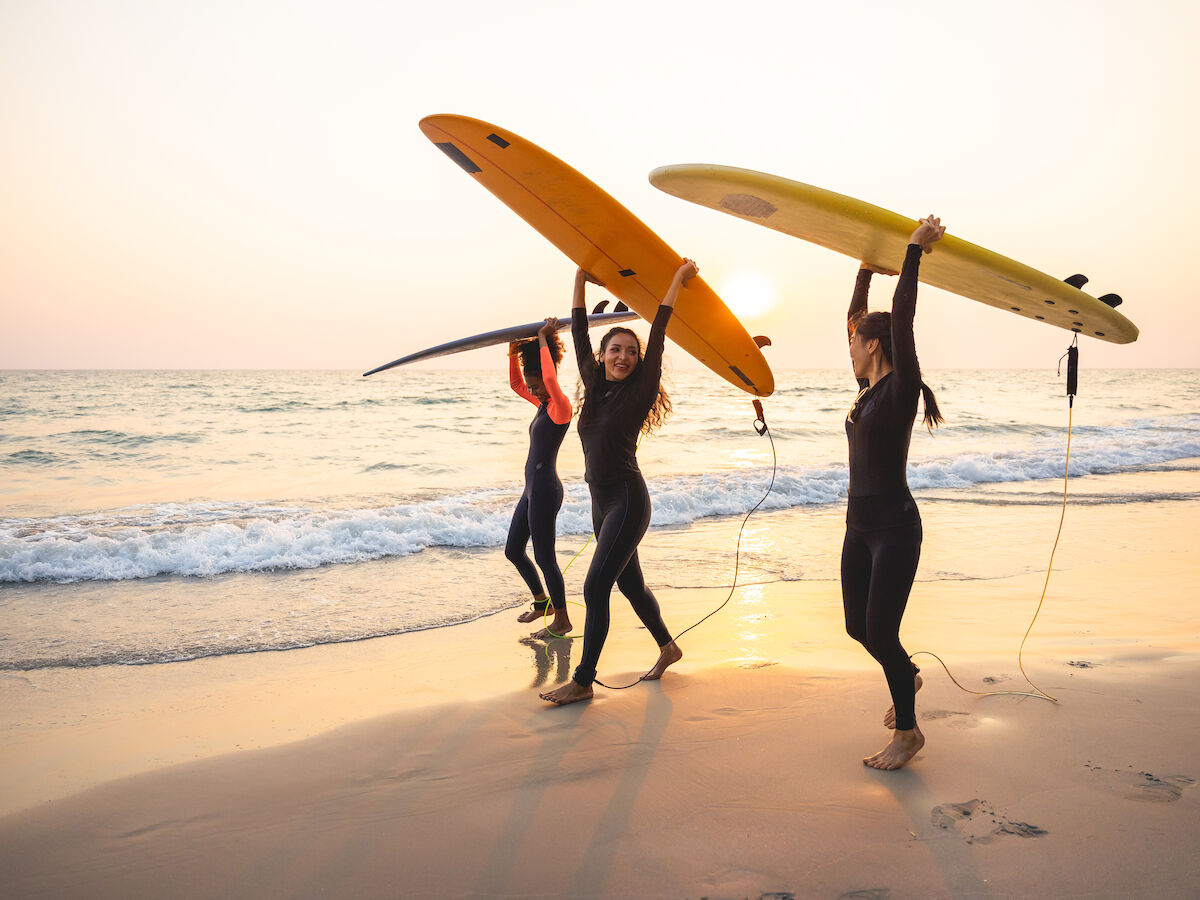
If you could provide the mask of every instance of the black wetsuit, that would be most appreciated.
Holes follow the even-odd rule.
[[[907,485],[906,470],[908,449],[922,383],[913,334],[918,271],[923,249],[910,244],[894,295],[891,317],[892,371],[869,387],[866,379],[859,379],[860,393],[845,423],[849,447],[849,481],[846,532],[841,562],[841,578],[847,633],[866,648],[884,669],[894,705],[897,730],[910,730],[916,726],[914,676],[916,670],[899,640],[899,628],[918,565],[923,534],[920,514]],[[871,271],[860,269],[847,321],[865,311]]]
[[[570,425],[571,407],[558,385],[549,351],[542,351],[542,378],[551,396],[545,404],[538,401],[525,385],[514,358],[510,358],[510,385],[516,393],[539,407],[529,427],[530,444],[525,469],[525,487],[511,520],[505,552],[535,597],[543,595],[542,583],[533,562],[526,553],[527,544],[532,536],[535,561],[545,577],[547,592],[554,609],[565,609],[565,589],[563,577],[555,556],[556,518],[563,501],[563,486],[556,469],[557,454]]]
[[[641,362],[631,375],[621,382],[609,382],[593,354],[585,309],[572,310],[572,330],[580,375],[586,389],[586,398],[577,423],[585,457],[585,477],[591,493],[593,526],[596,539],[595,553],[583,587],[587,609],[582,656],[573,678],[579,685],[588,686],[595,680],[597,663],[609,630],[611,591],[615,583],[661,648],[673,640],[662,619],[657,599],[645,584],[636,550],[652,516],[649,495],[636,460],[637,439],[643,424],[658,395],[665,328],[672,312],[671,307],[659,306]]]

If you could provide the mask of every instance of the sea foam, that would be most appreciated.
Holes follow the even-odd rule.
[[[253,503],[174,503],[93,514],[35,519],[0,519],[0,583],[106,581],[164,576],[197,576],[310,568],[416,554],[431,547],[492,548],[504,545],[519,487],[512,485],[405,503],[340,507]],[[1079,430],[1071,456],[1071,477],[1112,473],[1200,456],[1200,434],[1193,416],[1169,425],[1149,421],[1120,428]],[[649,479],[653,508],[652,526],[685,525],[705,518],[743,514],[761,500],[773,473],[769,467],[756,466],[697,474],[661,475]],[[914,492],[1063,477],[1065,435],[1051,435],[1027,449],[932,456],[910,462],[908,480]],[[842,464],[780,465],[762,509],[777,510],[839,503],[847,492],[847,470]],[[590,501],[584,484],[568,483],[557,526],[560,535],[586,535],[591,531]]]

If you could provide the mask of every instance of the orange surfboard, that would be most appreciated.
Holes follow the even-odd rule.
[[[541,148],[511,132],[480,120],[456,115],[436,115],[421,119],[420,128],[435,145],[578,265],[604,282],[608,290],[644,319],[652,320],[683,258],[631,212],[579,172]],[[733,385],[756,396],[767,397],[774,391],[774,377],[758,345],[710,286],[697,276],[680,292],[666,334],[669,339]]]

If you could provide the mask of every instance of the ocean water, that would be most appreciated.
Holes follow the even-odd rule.
[[[526,602],[527,591],[501,552],[521,481],[532,407],[509,392],[506,371],[397,371],[368,378],[342,371],[0,372],[0,669],[165,663],[227,653],[272,651],[449,626]],[[848,371],[777,372],[778,391],[764,403],[771,436],[756,434],[750,398],[701,370],[668,374],[676,413],[661,432],[648,436],[638,454],[655,506],[651,530],[642,547],[651,587],[715,587],[732,583],[737,526],[775,481],[745,533],[737,582],[836,578],[838,536],[847,480],[843,418],[856,390]],[[1044,507],[1060,503],[1068,420],[1064,376],[1050,370],[927,372],[948,422],[933,435],[915,428],[909,463],[909,481],[919,503]],[[1086,479],[1088,503],[1169,502],[1183,494],[1139,495],[1104,490],[1104,477],[1158,469],[1200,470],[1200,370],[1085,370],[1073,414],[1070,475]],[[559,458],[567,495],[558,522],[558,553],[567,570],[568,592],[577,600],[586,565],[591,516],[578,439],[572,428]],[[986,578],[978,561],[921,572],[923,578]],[[820,540],[795,540],[797,523],[823,522]]]

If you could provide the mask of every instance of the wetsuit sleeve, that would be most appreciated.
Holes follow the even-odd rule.
[[[856,282],[847,315],[847,330],[849,334],[850,325],[857,317],[866,312],[868,300],[868,296],[872,273],[871,269],[860,268],[857,275]]]
[[[851,337],[851,323],[867,311],[868,296],[872,273],[870,269],[859,267],[856,282],[847,314],[847,338]],[[869,384],[869,379],[856,379],[860,389],[865,389]]]
[[[548,402],[547,411],[550,418],[555,424],[562,425],[570,421],[573,413],[571,405],[567,397],[563,392],[559,384],[552,356],[548,347],[541,347],[541,359],[542,379],[550,398]]]
[[[891,320],[892,340],[892,363],[899,384],[911,389],[919,389],[921,382],[920,369],[916,353],[913,327],[916,305],[918,272],[923,250],[919,244],[909,244],[906,256],[893,299]]]
[[[586,309],[572,308],[572,334],[576,355],[577,366],[579,374],[585,385],[590,385],[594,378],[596,366],[593,349],[591,343]]]
[[[523,378],[516,356],[509,356],[509,367],[510,387],[516,394],[532,403],[536,406],[540,406],[540,402],[536,398],[529,390]]]
[[[662,358],[664,350],[666,326],[673,312],[673,307],[660,305],[658,309],[649,334],[641,365],[644,367],[640,388],[640,405],[643,419],[653,405],[658,395],[662,372]]]

